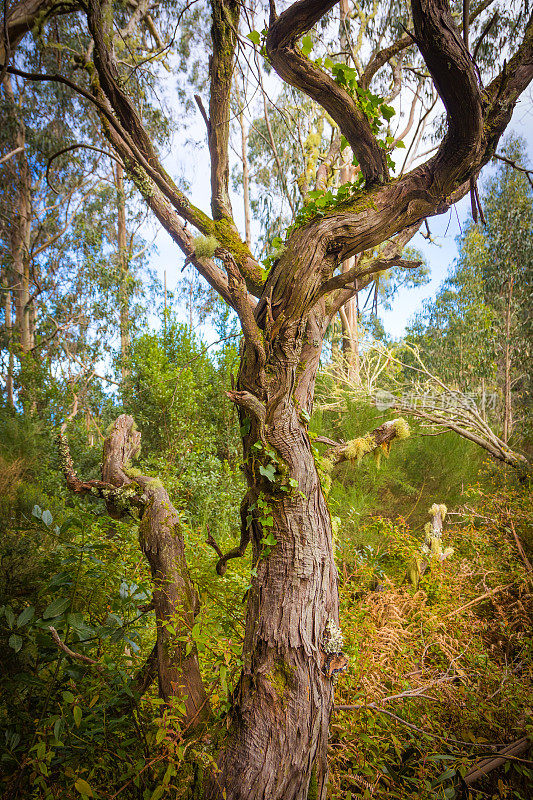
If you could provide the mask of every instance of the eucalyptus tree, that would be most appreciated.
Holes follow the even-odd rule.
[[[267,24],[257,44],[280,79],[316,101],[338,126],[360,169],[360,179],[311,198],[287,229],[267,274],[240,236],[232,212],[229,189],[230,99],[236,55],[246,47],[240,29],[244,7],[236,0],[212,0],[209,110],[206,115],[211,172],[211,216],[194,204],[166,172],[143,119],[143,109],[127,83],[133,65],[125,53],[115,54],[115,17],[124,12],[106,0],[90,0],[79,10],[65,9],[92,40],[90,58],[78,63],[88,76],[75,83],[72,74],[27,74],[22,65],[8,66],[8,73],[72,84],[97,109],[107,139],[152,212],[196,269],[238,314],[243,333],[240,367],[236,385],[229,393],[240,414],[247,492],[241,507],[241,546],[219,560],[220,574],[251,540],[254,566],[248,595],[242,669],[224,734],[212,742],[218,768],[204,771],[203,797],[294,799],[326,796],[328,728],[333,706],[333,655],[340,655],[342,635],[338,629],[338,597],[331,524],[307,430],[322,342],[331,317],[380,270],[396,265],[417,267],[401,259],[401,248],[427,218],[444,212],[474,187],[480,171],[492,156],[519,97],[533,77],[533,22],[520,6],[503,52],[506,65],[475,63],[488,21],[471,49],[469,35],[469,9],[465,3],[462,35],[448,0],[412,0],[407,30],[394,40],[378,40],[365,74],[348,72],[331,58],[313,59],[306,36],[318,24],[326,37],[328,16],[336,1],[299,0],[279,11],[271,0]],[[161,692],[186,696],[185,727],[190,731],[200,719],[209,722],[209,707],[194,648],[185,652],[178,639],[169,641],[165,621],[178,618],[190,626],[196,604],[186,569],[183,546],[163,489],[117,464],[117,454],[135,454],[139,439],[129,420],[121,418],[109,440],[102,492],[125,485],[130,502],[139,506],[143,546],[154,576]],[[406,59],[405,68],[428,72],[445,108],[447,121],[432,157],[392,180],[384,126],[375,124],[390,113],[386,103],[369,91],[370,80],[402,52],[414,53],[415,65]],[[354,266],[342,274],[339,265],[354,256]],[[381,251],[369,260],[357,257],[376,247]],[[389,426],[389,440],[400,426]]]
[[[459,239],[459,258],[434,301],[429,301],[410,329],[408,337],[422,348],[432,369],[450,384],[454,384],[464,391],[499,396],[497,419],[503,440],[508,443],[513,431],[513,407],[519,412],[518,421],[523,423],[531,402],[531,371],[532,363],[531,340],[531,313],[533,197],[523,143],[512,136],[505,143],[495,172],[486,182],[481,193],[483,222],[471,220]]]
[[[4,125],[1,132],[0,245],[2,249],[3,319],[2,343],[3,377],[7,403],[14,407],[18,398],[24,407],[35,406],[37,384],[45,384],[53,369],[61,371],[68,382],[81,370],[85,372],[106,352],[102,342],[119,334],[122,379],[125,373],[133,315],[139,315],[138,298],[142,284],[140,277],[145,266],[147,245],[138,234],[147,210],[133,198],[131,187],[125,188],[121,166],[106,149],[93,109],[79,110],[80,96],[69,87],[56,82],[37,83],[6,72],[3,78],[0,99]],[[78,39],[60,17],[50,30],[42,28],[42,19],[36,23],[37,39],[29,45],[26,41],[21,56],[28,67],[53,70]],[[151,131],[165,130],[164,116],[152,115]],[[131,47],[131,31],[127,22],[120,33]]]

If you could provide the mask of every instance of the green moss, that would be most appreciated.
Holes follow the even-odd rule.
[[[316,774],[316,769],[315,765],[313,765],[307,796],[307,800],[317,800],[318,796],[318,786]]]
[[[133,479],[139,477],[140,477],[144,474],[143,473],[140,469],[128,466],[129,465],[123,465],[123,470],[127,476]]]
[[[376,447],[376,443],[374,437],[370,434],[348,441],[344,449],[344,452],[347,459],[352,460],[356,460],[359,465],[363,457],[363,456],[373,451]]]
[[[291,667],[282,660],[280,660],[275,662],[273,669],[267,674],[267,679],[274,689],[278,698],[283,702],[286,689],[291,683],[293,679],[293,671]]]
[[[202,258],[212,258],[219,244],[218,240],[213,236],[207,236],[200,235],[193,240],[194,251],[197,257]]]
[[[404,418],[398,418],[393,421],[393,427],[397,438],[402,440],[408,438],[410,435],[410,430],[409,426],[407,422]]]

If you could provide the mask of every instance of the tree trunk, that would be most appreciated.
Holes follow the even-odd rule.
[[[31,308],[34,302],[30,300],[30,260],[29,256],[31,231],[31,175],[25,149],[25,127],[19,116],[13,91],[10,76],[6,75],[4,79],[4,88],[10,105],[16,132],[14,138],[15,148],[23,148],[16,157],[18,165],[17,186],[17,200],[11,228],[11,267],[13,279],[13,295],[15,310],[15,321],[18,344],[23,355],[29,353],[34,345],[34,315]]]
[[[248,432],[244,437],[245,472],[249,488],[241,514],[252,540],[254,569],[248,600],[242,674],[234,694],[228,737],[219,761],[221,772],[213,777],[205,798],[235,800],[305,800],[311,779],[318,799],[326,797],[328,729],[333,700],[332,681],[323,671],[326,627],[328,620],[338,624],[338,595],[329,512],[322,492],[302,412],[309,413],[324,326],[314,330],[308,326],[288,325],[272,343],[271,355],[259,380],[249,347],[243,355],[238,390],[229,394],[240,407],[241,423]]]
[[[507,444],[512,432],[512,410],[511,387],[511,329],[512,307],[513,277],[511,275],[508,280],[508,292],[505,317],[505,334],[504,357],[504,404],[503,427],[503,441]]]
[[[122,165],[116,165],[117,218],[117,255],[119,271],[119,319],[121,350],[121,378],[124,383],[129,373],[127,362],[131,343],[129,309],[129,288],[128,284],[129,272],[128,262],[125,199]]]
[[[153,582],[153,604],[157,627],[157,643],[143,670],[135,679],[134,684],[138,690],[149,685],[156,661],[160,697],[169,703],[176,697],[185,704],[185,711],[181,716],[184,732],[201,732],[211,715],[211,709],[199,669],[197,649],[195,643],[186,639],[194,624],[194,619],[199,609],[199,600],[189,575],[185,557],[185,546],[180,515],[171,503],[168,493],[158,479],[135,474],[132,479],[127,465],[139,453],[141,437],[132,417],[123,414],[118,417],[104,443],[102,471],[102,480],[82,481],[76,474],[64,433],[66,422],[61,428],[59,439],[62,468],[69,489],[76,494],[87,494],[104,499],[109,515],[118,520],[135,507],[139,514],[139,537],[141,548],[150,566]]]
[[[8,406],[14,409],[13,380],[14,363],[13,354],[12,329],[12,299],[11,290],[7,289],[5,296],[5,325],[8,353],[8,361],[6,379],[6,397]],[[9,273],[6,282],[6,286],[9,287],[10,283]]]
[[[358,383],[359,379],[359,355],[357,297],[351,297],[340,310],[340,315],[342,330],[342,351],[347,374]],[[340,0],[339,11],[340,11],[339,38],[342,56],[347,64],[350,60],[350,49],[349,28],[350,8],[348,0]],[[343,162],[339,175],[340,185],[344,184],[349,181],[353,181],[355,177],[355,169],[352,163]],[[341,266],[341,272],[346,273],[355,266],[354,257],[344,260]],[[352,150],[347,150],[351,157],[352,159]]]

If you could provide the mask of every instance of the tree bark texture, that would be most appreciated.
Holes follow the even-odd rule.
[[[258,365],[256,352],[248,346],[243,352],[237,391],[229,393],[239,408],[240,421],[248,432],[244,437],[245,473],[249,487],[243,510],[244,539],[251,538],[255,571],[248,599],[242,674],[234,694],[228,737],[219,758],[220,773],[212,777],[205,795],[210,800],[223,797],[233,800],[302,800],[307,797],[311,775],[316,782],[318,799],[325,797],[327,776],[326,747],[333,699],[332,682],[323,672],[327,620],[338,622],[338,595],[329,512],[322,492],[302,411],[309,413],[322,338],[327,322],[323,313],[284,323],[278,331],[268,308],[266,312],[266,360]],[[263,542],[270,533],[276,543],[270,548]]]

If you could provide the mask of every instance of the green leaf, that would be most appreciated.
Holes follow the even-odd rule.
[[[247,34],[247,38],[254,44],[258,47],[260,45],[261,37],[259,32],[255,30],[254,30]]]
[[[17,627],[21,627],[27,624],[33,617],[35,613],[35,610],[33,606],[29,606],[22,611],[19,615],[17,619]]]
[[[275,477],[275,465],[269,464],[265,467],[260,464],[259,471],[262,476],[266,477],[268,481],[273,482]]]
[[[15,620],[15,616],[11,606],[6,606],[4,611],[6,619],[7,622],[10,629],[12,628]]]
[[[73,715],[76,726],[77,727],[79,728],[82,718],[82,711],[80,707],[76,705],[73,709]]]
[[[61,615],[68,608],[70,604],[70,600],[66,598],[57,598],[48,605],[43,614],[43,619],[50,619],[57,616]]]
[[[70,704],[74,702],[74,696],[70,691],[66,691],[62,693],[62,695],[63,701]]]
[[[396,148],[405,149],[406,146],[403,140],[398,140],[395,144],[395,146]]]
[[[273,527],[274,522],[273,517],[270,515],[268,516],[262,520],[262,525],[265,526],[269,527]]]
[[[76,789],[82,796],[91,798],[95,796],[93,791],[90,785],[83,778],[78,778],[74,785]]]
[[[21,637],[16,634],[12,634],[9,639],[8,644],[15,652],[19,652],[22,646],[23,641]]]
[[[433,789],[434,788],[446,780],[455,776],[456,772],[456,768],[449,768],[434,780],[431,785]]]
[[[41,508],[37,505],[34,505],[33,509],[32,510],[32,515],[39,519],[43,518],[42,517],[42,512]]]
[[[396,113],[394,108],[385,104],[380,105],[380,110],[383,117],[388,121],[392,118],[395,114]]]
[[[165,787],[161,785],[154,790],[150,797],[150,800],[160,800],[160,799],[163,795],[165,791]]]
[[[241,435],[245,436],[246,435],[250,432],[250,427],[251,423],[249,417],[245,417],[241,426],[240,427],[240,431]]]
[[[301,47],[303,55],[308,57],[313,48],[313,44],[311,36],[307,35],[302,38],[302,43]]]
[[[42,514],[42,520],[45,525],[49,527],[52,523],[53,522],[53,518],[51,513],[47,508]]]

